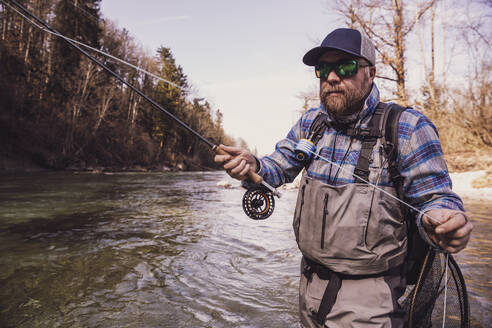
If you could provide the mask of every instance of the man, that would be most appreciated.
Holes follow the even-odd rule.
[[[271,185],[278,186],[291,181],[306,166],[302,180],[294,220],[294,228],[299,248],[303,254],[299,298],[301,322],[304,327],[404,327],[404,315],[396,302],[405,289],[405,260],[407,252],[407,230],[400,204],[387,194],[397,196],[396,187],[392,181],[380,139],[368,156],[367,184],[354,175],[361,157],[362,139],[347,132],[368,128],[380,111],[379,92],[374,82],[375,72],[375,48],[369,39],[356,30],[341,28],[329,33],[321,44],[305,54],[303,61],[307,66],[315,66],[315,72],[320,81],[320,107],[308,110],[291,129],[286,138],[277,143],[275,152],[268,156],[258,159],[248,151],[234,147],[220,146],[230,155],[216,155],[215,160],[223,165],[231,177],[242,180],[250,170],[258,173]],[[419,210],[417,222],[421,236],[433,247],[452,253],[462,250],[468,242],[472,227],[464,212],[461,200],[451,190],[451,184],[435,127],[423,114],[408,108],[401,114],[398,125],[398,151],[395,164],[403,180],[404,200]],[[326,113],[328,124],[316,146],[319,156],[307,162],[300,161],[295,155],[296,144],[310,133],[311,126],[319,113]]]

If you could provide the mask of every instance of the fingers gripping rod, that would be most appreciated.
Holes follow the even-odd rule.
[[[273,187],[264,181],[262,177],[256,173],[250,170],[247,175],[248,177],[253,183],[262,185],[272,192],[273,194],[279,198],[281,197],[281,194]],[[212,149],[216,154],[221,155],[231,155],[224,150],[224,149],[219,146],[213,145]]]
[[[134,86],[125,80],[118,74],[113,71],[83,49],[77,45],[77,44],[66,38],[61,38],[67,43],[85,56],[115,78],[147,101],[155,108],[160,110],[188,131],[197,137],[211,148],[216,154],[223,155],[229,154],[227,152],[207,139],[160,105]],[[0,0],[0,2],[6,3],[9,2],[13,4],[26,15],[47,29],[55,34],[62,35],[50,26],[44,21],[35,15],[21,4],[14,0]],[[252,171],[248,171],[248,178],[254,183],[263,185],[275,195],[280,198],[279,192],[274,188],[264,181],[262,177]]]

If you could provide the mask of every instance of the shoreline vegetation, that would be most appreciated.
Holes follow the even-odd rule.
[[[58,170],[173,170],[199,170],[217,168],[210,149],[172,119],[141,99],[134,91],[117,81],[91,61],[70,47],[62,40],[32,26],[16,13],[10,5],[0,4],[0,144],[0,170],[33,170],[47,168]],[[235,140],[224,132],[222,112],[199,94],[168,47],[160,46],[153,54],[147,51],[125,30],[109,19],[102,17],[99,0],[83,0],[76,6],[66,1],[48,1],[31,0],[23,2],[25,6],[63,35],[115,56],[160,78],[155,79],[146,74],[115,62],[99,54],[90,53],[110,69],[163,107],[169,113],[215,144],[242,144],[242,140]],[[81,10],[89,14],[81,16]]]
[[[450,174],[453,185],[453,191],[460,196],[464,200],[470,199],[475,200],[492,201],[492,184],[490,181],[491,172],[484,170],[480,170],[478,171],[474,171],[454,173]],[[477,183],[486,180],[488,176],[489,182],[487,185],[481,184],[478,188]]]
[[[100,173],[123,171],[143,172],[148,171],[204,171],[221,169],[213,160],[214,153],[193,135],[142,100],[132,90],[110,78],[108,74],[59,39],[31,26],[8,6],[0,4],[0,145],[0,173],[50,170]],[[169,48],[164,45],[149,54],[129,32],[100,13],[100,0],[82,0],[76,6],[64,1],[51,1],[28,0],[24,4],[64,35],[116,56],[165,79],[158,81],[141,72],[116,63],[98,54],[94,56],[214,144],[225,144],[248,148],[245,140],[232,138],[224,130],[222,112],[199,94]],[[405,47],[406,39],[401,37],[405,25],[393,25],[394,30],[381,30],[382,35],[397,35],[402,50],[396,53],[394,47],[385,50],[387,55],[398,53],[399,57],[383,63],[382,69],[395,68],[397,87],[381,83],[385,92],[395,93],[389,97],[404,105],[410,105],[425,114],[437,126],[450,173],[486,170],[484,175],[474,178],[473,187],[492,187],[492,107],[490,103],[492,92],[491,66],[488,48],[479,47],[482,34],[475,35],[481,26],[468,30],[467,37],[469,58],[474,58],[474,69],[464,79],[459,88],[445,83],[432,65],[418,92],[411,92],[405,85]],[[304,101],[303,108],[314,107],[309,103],[318,101],[316,92],[299,95]],[[356,11],[355,27],[364,28],[364,13],[373,11]],[[433,5],[427,8],[433,12],[438,9]],[[398,16],[398,22],[403,23],[403,16]],[[80,10],[90,14],[81,16]]]
[[[484,149],[480,151],[458,152],[445,155],[448,167],[453,184],[453,190],[462,197],[467,198],[492,200],[492,151],[489,149]]]
[[[453,185],[453,191],[465,200],[469,199],[483,201],[492,201],[492,152],[470,152],[468,153],[458,153],[446,155],[449,170]],[[120,172],[167,172],[190,171],[210,171],[219,169],[202,167],[193,169],[192,165],[180,163],[173,166],[169,165],[151,166],[146,167],[138,165],[123,167],[112,167],[92,166],[80,167],[74,166],[63,169],[58,169],[44,168],[28,160],[17,160],[2,158],[0,160],[0,174],[10,174],[34,172],[72,172],[75,174],[105,174],[109,175]],[[217,186],[227,188],[240,187],[239,183],[231,178],[227,180],[217,182]],[[299,188],[296,181],[281,187],[288,190]]]

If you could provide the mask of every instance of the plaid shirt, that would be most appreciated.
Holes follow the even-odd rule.
[[[451,189],[452,185],[447,169],[436,128],[428,118],[419,112],[412,109],[406,109],[400,116],[398,128],[398,153],[396,161],[400,173],[404,178],[403,188],[406,201],[424,213],[432,208],[444,208],[464,211],[462,201]],[[329,126],[316,146],[321,157],[325,157],[342,166],[343,170],[321,159],[315,159],[307,169],[307,175],[328,184],[339,185],[355,182],[353,174],[357,163],[361,146],[361,141],[338,132]],[[285,138],[277,143],[275,151],[270,155],[259,159],[260,166],[259,173],[266,182],[276,187],[288,182],[292,182],[303,168],[302,163],[295,159],[294,149],[299,140],[307,137],[311,125],[318,113],[325,110],[322,105],[317,108],[313,108],[304,113]],[[388,165],[383,158],[382,150],[375,147],[372,154],[369,179],[371,183],[383,186],[392,186],[388,169]],[[357,126],[366,128],[379,101],[379,91],[374,83],[371,92],[366,100],[362,111],[342,119],[344,123],[353,123]],[[329,114],[328,121],[334,120]],[[418,222],[421,225],[420,214]]]

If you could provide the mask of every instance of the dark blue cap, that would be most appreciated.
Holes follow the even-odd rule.
[[[305,54],[303,58],[304,63],[309,66],[315,66],[318,62],[319,58],[328,50],[338,50],[367,60],[371,65],[375,65],[375,48],[372,42],[364,35],[357,30],[346,28],[340,28],[333,31],[325,37],[321,45],[312,49]]]

